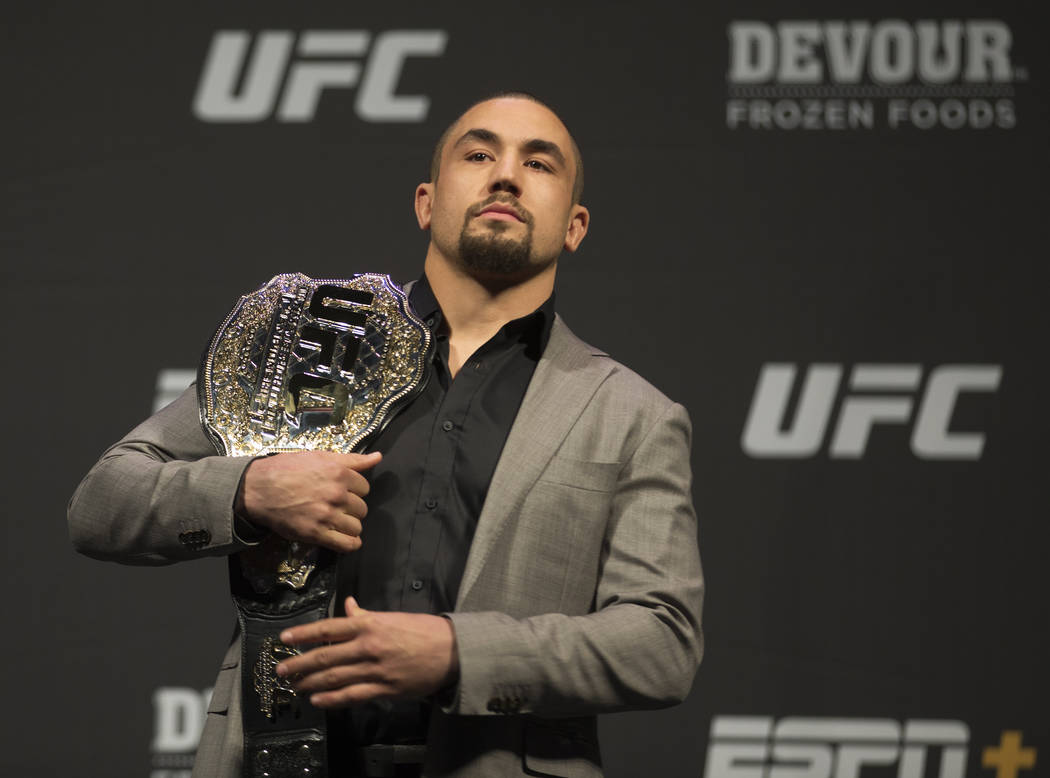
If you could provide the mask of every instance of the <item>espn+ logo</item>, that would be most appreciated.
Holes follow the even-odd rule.
[[[897,765],[897,778],[924,778],[927,774],[927,762],[939,765],[938,778],[965,778],[970,728],[959,720],[907,720],[903,725],[892,719],[852,719],[785,717],[776,722],[768,717],[719,716],[713,719],[704,778],[861,778],[869,767]]]
[[[811,458],[820,451],[831,430],[828,452],[832,459],[862,459],[875,425],[913,423],[910,446],[916,457],[931,460],[978,460],[986,443],[983,433],[955,431],[951,425],[960,396],[970,393],[990,393],[998,390],[1002,374],[1001,365],[941,365],[929,371],[920,396],[924,368],[916,364],[857,364],[850,370],[846,393],[839,405],[837,419],[833,420],[836,401],[845,371],[841,364],[810,364],[799,389],[797,383],[798,369],[794,364],[768,363],[762,368],[742,436],[743,451],[754,458]]]
[[[255,36],[243,29],[216,32],[205,61],[193,106],[195,117],[206,122],[260,122],[273,117],[279,122],[305,123],[314,119],[323,91],[356,88],[355,114],[367,122],[422,122],[426,117],[431,102],[426,95],[398,95],[398,85],[407,59],[415,57],[439,57],[444,53],[448,36],[444,30],[399,30],[382,32],[373,38],[370,32],[361,30],[308,31],[297,34],[291,31],[264,31]]]

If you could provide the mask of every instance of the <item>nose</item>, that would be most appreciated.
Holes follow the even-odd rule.
[[[518,165],[510,159],[504,158],[497,165],[493,166],[489,189],[489,193],[507,192],[519,198],[521,194],[521,190]]]

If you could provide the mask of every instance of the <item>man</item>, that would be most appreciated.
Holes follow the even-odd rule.
[[[422,278],[410,291],[411,304],[438,336],[435,381],[381,433],[368,455],[307,452],[256,459],[217,457],[200,428],[191,391],[107,451],[75,494],[69,510],[72,540],[84,554],[126,562],[152,564],[237,552],[269,532],[342,551],[337,616],[283,632],[282,640],[305,650],[277,669],[317,706],[332,709],[330,739],[358,745],[426,742],[417,773],[430,776],[601,775],[595,713],[670,705],[687,695],[702,651],[699,625],[702,584],[690,491],[688,418],[683,410],[607,355],[577,340],[553,313],[553,283],[561,249],[575,251],[588,231],[589,213],[579,202],[583,164],[574,140],[554,112],[528,95],[509,94],[471,106],[443,135],[435,151],[430,180],[415,192],[416,219],[431,234]],[[219,673],[194,775],[236,775],[240,769],[239,646],[235,640]]]

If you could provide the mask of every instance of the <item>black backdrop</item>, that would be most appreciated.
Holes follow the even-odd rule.
[[[1021,778],[1045,771],[1047,626],[1043,607],[1046,531],[1045,213],[1048,158],[1047,47],[1037,5],[961,2],[644,3],[226,3],[221,7],[60,1],[4,10],[5,171],[2,223],[6,454],[2,567],[10,620],[2,644],[7,702],[0,767],[5,775],[180,776],[191,752],[202,699],[232,626],[221,559],[159,569],[125,568],[76,557],[68,543],[63,514],[71,490],[102,449],[151,411],[161,385],[185,382],[214,325],[240,294],[283,270],[333,276],[368,270],[413,279],[426,246],[409,207],[438,132],[473,98],[507,87],[533,91],[559,109],[585,151],[592,229],[580,252],[562,259],[557,305],[572,327],[688,406],[694,421],[695,492],[709,592],[705,616],[709,650],[690,699],[675,710],[608,716],[602,724],[608,775],[731,778],[880,775],[1009,778],[1011,732],[1019,732]],[[224,31],[302,43],[313,33],[369,33],[311,38],[364,53],[295,53],[276,70],[271,111],[266,81],[251,121],[229,121],[218,75],[210,116],[194,109],[211,47]],[[359,85],[326,89],[291,122],[281,109],[315,60]],[[809,371],[836,381],[802,390]],[[386,56],[407,40],[411,57]]]

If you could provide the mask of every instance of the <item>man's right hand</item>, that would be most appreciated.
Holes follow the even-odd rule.
[[[361,472],[374,467],[383,457],[378,451],[368,454],[347,454],[323,451],[306,451],[279,454],[254,460],[246,470],[236,504],[236,511],[253,524],[267,529],[286,539],[327,547],[338,552],[351,552],[361,547],[362,519],[368,514],[364,498],[369,493],[369,484]]]

